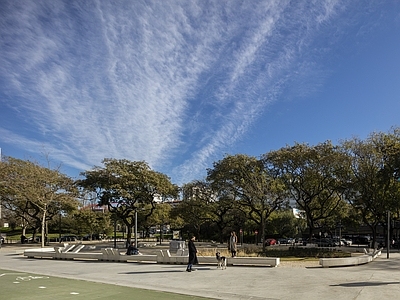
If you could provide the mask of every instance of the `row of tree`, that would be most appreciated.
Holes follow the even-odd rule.
[[[241,154],[225,156],[222,160],[214,163],[213,168],[209,169],[206,180],[199,182],[193,182],[184,186],[183,201],[178,209],[182,209],[181,215],[187,223],[191,223],[198,230],[203,222],[212,221],[224,235],[223,229],[229,227],[243,228],[249,220],[264,237],[272,232],[266,232],[269,222],[277,211],[290,207],[295,207],[301,211],[306,222],[310,239],[317,228],[334,228],[340,223],[355,227],[360,224],[368,225],[375,242],[378,226],[386,222],[388,211],[396,218],[399,218],[400,202],[400,129],[394,128],[388,133],[374,133],[364,140],[356,138],[343,141],[338,145],[334,145],[329,141],[313,146],[299,143],[266,153],[259,158]]]
[[[43,167],[36,163],[7,157],[0,163],[0,194],[3,207],[15,213],[22,221],[23,227],[41,228],[43,237],[46,222],[58,216],[73,215],[85,221],[82,211],[82,199],[89,199],[99,205],[105,206],[112,215],[126,225],[129,242],[137,214],[139,226],[148,229],[152,226],[168,224],[174,229],[211,237],[217,233],[221,242],[229,230],[252,232],[256,229],[262,238],[281,230],[279,226],[303,227],[300,222],[306,222],[310,238],[317,227],[333,228],[338,223],[354,225],[363,223],[369,226],[375,240],[378,225],[384,222],[389,211],[398,219],[400,208],[400,129],[394,127],[389,133],[372,133],[365,141],[357,138],[341,141],[337,146],[328,141],[313,146],[298,143],[255,157],[242,154],[227,155],[207,170],[207,176],[204,180],[194,181],[179,187],[173,184],[167,176],[153,170],[144,162],[134,162],[126,160],[105,159],[102,166],[82,173],[82,179],[75,181],[58,171]],[[291,206],[301,210],[303,219],[296,223],[288,210]],[[100,218],[86,216],[86,222],[91,223]],[[97,227],[105,226],[107,222],[103,220]],[[172,205],[165,202],[180,199]],[[90,231],[99,230],[91,227]]]

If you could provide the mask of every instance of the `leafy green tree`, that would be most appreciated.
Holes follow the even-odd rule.
[[[150,217],[156,207],[156,202],[153,200],[158,197],[164,199],[177,196],[178,187],[172,184],[167,176],[151,169],[146,162],[133,162],[128,160],[104,159],[103,161],[104,167],[96,167],[92,170],[81,173],[86,178],[77,182],[80,186],[90,191],[96,192],[100,205],[106,205],[109,211],[117,216],[118,219],[122,220],[128,229],[128,236],[127,241],[130,242],[132,233],[132,227],[134,223],[135,210],[138,210],[145,220]]]
[[[397,163],[400,152],[400,140],[398,135],[390,135],[383,133],[373,133],[365,140],[361,140],[356,138],[342,142],[342,147],[345,152],[351,159],[350,172],[346,187],[346,195],[349,202],[361,215],[363,222],[369,226],[373,235],[373,241],[376,241],[377,228],[379,224],[385,222],[388,211],[397,211],[399,207],[399,183],[397,177],[398,167]]]
[[[1,164],[1,176],[0,181],[2,185],[1,199],[8,208],[12,209],[28,222],[36,229],[40,223],[42,237],[41,244],[44,248],[45,236],[46,222],[52,219],[59,214],[60,210],[71,210],[77,206],[76,198],[78,194],[73,180],[57,170],[53,170],[43,167],[36,163],[28,161],[7,157]]]
[[[236,223],[241,220],[240,218],[240,212],[236,207],[237,203],[223,191],[213,190],[208,181],[194,181],[184,185],[182,189],[183,193],[183,200],[175,210],[174,213],[179,215],[185,223],[192,225],[196,233],[199,234],[202,227],[206,227],[217,231],[218,235],[208,235],[209,239],[216,237],[222,244],[224,237],[228,235],[230,230],[232,230],[236,227],[239,227],[242,222]]]
[[[391,129],[388,133],[372,133],[369,138],[376,148],[378,152],[382,153],[383,163],[383,167],[381,171],[382,180],[387,183],[387,189],[390,194],[388,200],[391,212],[400,217],[400,145],[400,128],[396,127]]]
[[[268,221],[267,226],[267,232],[272,235],[282,237],[294,237],[298,235],[298,221],[295,217],[292,210],[285,209],[283,210],[279,210],[272,213]]]
[[[141,225],[147,229],[147,231],[152,227],[159,226],[160,228],[160,242],[164,241],[163,240],[163,228],[165,225],[169,225],[170,221],[171,207],[171,205],[167,203],[160,203],[156,205],[155,209],[150,217],[145,220]]]
[[[314,229],[321,227],[324,220],[333,216],[344,206],[342,181],[340,179],[344,177],[347,171],[347,156],[340,151],[337,146],[333,146],[330,141],[311,147],[305,144],[299,144],[297,143],[293,146],[287,146],[276,151],[272,151],[264,155],[264,160],[269,169],[283,180],[290,194],[290,198],[295,201],[298,209],[304,211],[309,229],[310,240]]]
[[[112,225],[111,224],[111,219],[109,213],[107,212],[94,211],[90,209],[81,209],[76,211],[72,214],[73,226],[75,232],[80,235],[85,235],[85,234],[89,235],[90,241],[94,235],[100,236],[104,235],[111,230]]]
[[[283,206],[287,200],[285,187],[279,177],[265,168],[263,161],[253,157],[241,154],[236,155],[226,155],[224,159],[214,163],[213,169],[209,169],[207,179],[211,183],[212,189],[223,193],[233,201],[237,201],[243,211],[247,212],[248,217],[258,225],[262,237],[265,238],[265,232],[266,222],[271,213]]]
[[[201,226],[205,224],[210,221],[212,217],[209,211],[209,205],[216,199],[212,191],[207,182],[201,181],[194,181],[183,185],[182,189],[182,201],[173,209],[172,214],[173,218],[178,217],[182,219],[184,224],[189,225],[189,230],[194,232],[193,233],[200,239],[201,231]]]

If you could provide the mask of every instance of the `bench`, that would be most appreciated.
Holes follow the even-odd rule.
[[[55,248],[50,248],[28,249],[24,251],[24,256],[27,256],[29,258],[48,258],[64,260],[92,260],[103,261],[126,262],[130,261],[133,262],[157,262],[157,255],[134,255],[130,256],[120,253],[118,249],[108,248],[101,249],[101,253],[87,253],[79,252],[81,249],[81,247],[76,248],[73,252],[69,247],[65,249],[62,247],[53,247]]]
[[[381,249],[376,250],[372,252],[368,252],[365,248],[364,250],[364,254],[362,255],[348,257],[338,258],[320,258],[319,264],[323,267],[325,268],[332,267],[336,267],[355,266],[368,263],[372,261],[377,257],[381,255]]]
[[[275,267],[280,264],[280,258],[264,257],[242,257],[228,258],[227,256],[227,265],[236,266],[242,265],[243,266],[266,266]],[[160,255],[161,257],[159,263],[176,264],[188,264],[188,255],[185,256],[179,255],[172,256],[169,250],[166,250],[164,255],[163,250],[160,250]],[[217,265],[217,261],[215,256],[205,256],[197,255],[198,263],[206,265]]]
[[[105,248],[101,249],[101,253],[87,253],[79,252],[79,247],[74,250],[76,251],[71,251],[72,248],[55,247],[51,248],[30,249],[24,251],[24,255],[30,258],[49,258],[65,260],[88,260],[107,261],[122,262],[155,263],[178,264],[184,265],[188,263],[188,255],[183,255],[185,252],[180,253],[181,255],[171,255],[169,250],[164,251],[162,250],[155,255],[129,255],[121,254],[118,249],[110,248]],[[237,265],[252,266],[269,266],[274,267],[278,266],[280,262],[280,258],[262,257],[237,257],[233,258],[227,258],[227,264],[233,266]],[[217,263],[215,256],[199,256],[198,257],[199,264],[212,265],[216,265]]]
[[[165,254],[163,250],[160,250],[157,261],[158,263],[175,264],[187,264],[188,262],[188,256],[179,255],[173,256],[171,255],[169,250],[167,250],[166,249]]]
[[[227,262],[228,265],[232,265],[233,266],[237,265],[248,266],[262,266],[277,267],[280,263],[280,258],[268,257],[233,257],[235,258],[230,258]]]

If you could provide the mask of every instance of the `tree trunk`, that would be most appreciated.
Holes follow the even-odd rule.
[[[132,232],[132,226],[128,225],[127,228],[127,245],[129,246],[131,242]],[[136,247],[138,246],[136,245],[135,245]]]
[[[262,211],[261,214],[261,229],[262,249],[264,253],[266,249],[265,240],[265,235],[266,237],[265,230],[266,221],[264,217],[264,213]]]

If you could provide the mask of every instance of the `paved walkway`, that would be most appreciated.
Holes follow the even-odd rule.
[[[0,268],[5,269],[54,276],[114,284],[118,285],[207,297],[218,299],[309,299],[400,299],[400,253],[391,253],[388,260],[385,253],[370,264],[351,267],[327,269],[319,267],[298,268],[284,267],[271,268],[261,267],[229,267],[225,270],[220,270],[212,266],[199,266],[195,272],[185,272],[185,266],[179,265],[123,263],[101,262],[68,261],[28,259],[21,254],[22,248],[4,247],[0,250]]]

